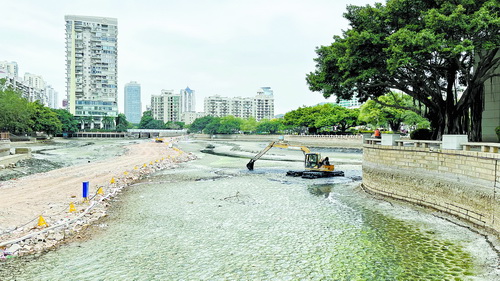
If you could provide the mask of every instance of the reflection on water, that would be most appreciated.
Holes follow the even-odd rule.
[[[333,185],[331,184],[328,184],[324,185],[308,185],[307,187],[307,191],[313,195],[318,196],[328,197],[333,187]]]
[[[134,186],[120,198],[121,202],[111,212],[105,229],[97,233],[93,240],[69,245],[37,258],[29,258],[25,264],[20,259],[10,264],[8,272],[1,272],[7,279],[28,280],[60,280],[68,276],[81,280],[320,280],[445,280],[462,279],[479,274],[472,254],[464,250],[462,244],[470,242],[477,238],[469,233],[458,240],[451,240],[441,234],[459,232],[457,228],[444,222],[442,226],[397,219],[376,207],[368,196],[361,196],[353,191],[353,185],[339,178],[314,181],[285,177],[288,166],[254,174],[245,170],[245,160],[209,155],[200,160],[183,165],[184,168],[161,172],[149,182]],[[443,227],[447,231],[434,231]]]

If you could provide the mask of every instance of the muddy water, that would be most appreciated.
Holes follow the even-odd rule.
[[[26,280],[143,280],[495,280],[497,256],[482,236],[426,212],[371,198],[358,189],[355,179],[362,174],[357,165],[339,167],[347,173],[345,178],[309,180],[285,177],[285,172],[290,169],[300,169],[300,162],[267,161],[257,162],[255,172],[245,171],[246,159],[200,154],[200,159],[183,165],[179,169],[163,171],[142,183],[135,185],[122,195],[99,231],[89,241],[74,243],[43,255],[26,259],[15,259],[0,267],[1,279]],[[198,150],[201,146],[196,143],[182,143],[183,150]],[[358,153],[340,157],[361,158]]]

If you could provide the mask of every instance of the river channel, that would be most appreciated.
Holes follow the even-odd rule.
[[[176,169],[162,171],[128,188],[113,204],[108,217],[92,232],[91,239],[70,243],[50,252],[32,257],[14,258],[0,265],[0,280],[498,280],[498,257],[484,236],[429,211],[375,198],[363,192],[359,187],[361,153],[349,153],[323,150],[321,154],[330,156],[330,162],[339,163],[337,169],[344,170],[346,177],[311,180],[284,176],[287,170],[301,170],[303,163],[296,161],[280,161],[272,160],[258,160],[253,171],[248,171],[245,166],[248,159],[199,152],[208,144],[204,142],[185,141],[177,145],[185,151],[193,151],[200,159],[182,164]],[[287,155],[288,151],[280,150],[276,156]],[[266,144],[253,144],[260,148]]]

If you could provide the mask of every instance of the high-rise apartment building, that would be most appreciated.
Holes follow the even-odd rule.
[[[132,82],[125,84],[124,91],[124,109],[125,115],[128,121],[132,123],[140,123],[142,113],[141,94],[141,86],[137,82],[133,81]]]
[[[3,69],[6,74],[6,76],[12,78],[17,79],[19,75],[19,70],[17,62],[0,61],[0,69]]]
[[[102,127],[102,118],[106,116],[114,117],[118,115],[117,96],[117,18],[66,15],[65,19],[66,23],[66,88],[68,107],[69,112],[76,116],[88,116],[93,117],[95,123]]]
[[[218,95],[206,97],[204,101],[204,110],[206,115],[217,117],[222,117],[230,115],[246,119],[246,118],[253,117],[258,121],[265,119],[270,119],[274,118],[274,101],[273,92],[270,87],[263,87],[258,89],[257,94],[254,98],[248,98],[236,97],[234,98],[222,97]]]
[[[230,115],[246,119],[253,116],[253,99],[251,98],[235,97],[230,100]]]
[[[263,119],[270,119],[274,118],[274,101],[273,90],[269,87],[262,87],[258,89],[257,94],[254,98],[253,116],[259,121]]]
[[[160,95],[151,95],[151,111],[153,119],[161,121],[165,123],[172,121],[173,122],[179,122],[181,115],[181,94],[175,94],[173,90],[162,90]]]
[[[47,85],[45,91],[48,98],[48,107],[55,109],[61,108],[60,107],[58,103],[58,92],[54,90],[53,86]]]
[[[190,87],[185,87],[187,88],[185,89],[180,90],[181,102],[180,101],[181,107],[181,113],[188,112],[196,112],[195,103],[195,91],[189,88]]]
[[[24,77],[24,81],[26,85],[39,89],[44,89],[46,88],[46,84],[42,76],[34,74],[29,73],[25,73]]]
[[[20,79],[18,76],[19,71],[17,62],[0,61],[0,79],[6,79],[6,84],[11,86],[15,89],[21,92],[23,98],[26,98],[29,102],[40,101],[43,105],[48,105],[48,98],[45,86],[45,82],[41,76],[28,73],[25,74],[24,79]]]
[[[219,95],[214,95],[216,96],[210,96],[205,98],[204,103],[204,111],[208,116],[221,117],[231,115],[230,105],[231,103],[231,99],[227,97],[223,97]]]

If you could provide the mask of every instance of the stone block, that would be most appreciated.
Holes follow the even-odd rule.
[[[15,154],[29,154],[27,155],[31,156],[31,149],[29,148],[15,148]]]
[[[395,141],[400,139],[401,136],[398,134],[382,134],[381,143],[381,145],[390,146],[395,146],[397,145]]]
[[[468,142],[468,138],[467,135],[443,135],[442,140],[442,149],[457,150],[461,150],[462,148],[461,144]]]

